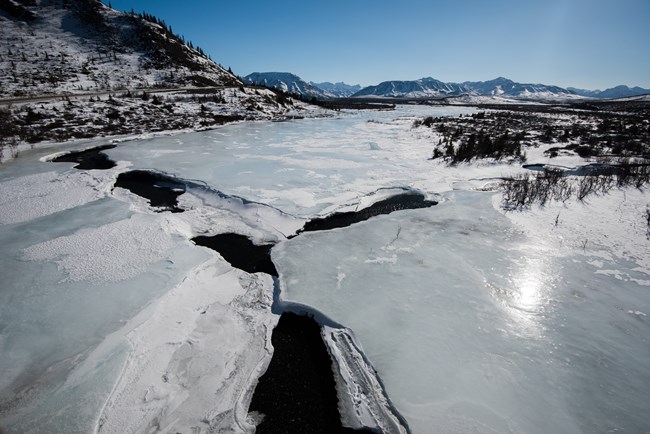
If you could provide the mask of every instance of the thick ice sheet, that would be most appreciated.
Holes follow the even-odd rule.
[[[252,432],[255,428],[247,420],[247,410],[255,381],[264,371],[272,354],[270,335],[279,317],[271,314],[273,282],[270,276],[260,274],[252,275],[233,269],[224,261],[214,258],[191,271],[183,283],[165,295],[142,324],[127,335],[133,349],[124,368],[123,374],[104,410],[98,425],[98,433],[153,432]]]
[[[77,281],[87,280],[96,283],[108,282],[131,279],[144,272],[153,264],[162,260],[167,260],[171,263],[172,250],[179,247],[180,238],[174,239],[170,234],[169,223],[161,219],[154,219],[146,215],[135,215],[129,218],[97,228],[81,230],[72,235],[57,238],[30,246],[22,251],[21,258],[26,260],[54,262],[66,275],[66,280]]]
[[[0,298],[0,372],[0,395],[2,424],[12,432],[37,432],[47,426],[55,426],[63,432],[86,432],[93,426],[99,411],[118,376],[128,348],[120,337],[108,338],[148,304],[178,283],[187,270],[209,257],[209,253],[198,250],[156,215],[132,214],[126,204],[107,198],[52,214],[28,222],[0,227],[0,240],[3,246],[3,254],[0,260],[4,282]]]
[[[401,107],[399,111],[364,111],[343,114],[340,118],[313,119],[285,122],[261,122],[229,125],[217,130],[128,142],[106,152],[112,159],[131,161],[135,168],[154,168],[183,178],[199,180],[224,193],[271,205],[291,214],[306,217],[333,211],[339,204],[364,196],[384,187],[412,187],[427,191],[447,190],[457,171],[439,170],[439,166],[428,161],[433,147],[430,138],[420,136],[411,126],[416,117],[467,114],[476,112],[476,108],[462,107]],[[499,175],[501,169],[492,173]]]
[[[50,172],[23,176],[0,183],[0,224],[20,223],[53,213],[76,207],[105,196],[106,189],[110,187],[111,178],[105,174],[98,176],[85,172],[71,171],[63,174],[54,171]]]
[[[250,389],[272,355],[267,342],[277,317],[270,314],[273,287],[270,277],[243,276],[212,252],[189,242],[197,234],[235,231],[249,236],[258,242],[275,241],[297,230],[304,223],[275,209],[224,196],[198,185],[189,188],[196,194],[185,194],[180,203],[187,211],[181,214],[155,213],[144,200],[120,188],[111,193],[112,180],[129,165],[125,161],[109,171],[81,171],[70,169],[69,164],[55,164],[42,157],[36,163],[25,159],[12,162],[0,187],[6,194],[0,237],[3,247],[2,265],[4,284],[0,309],[0,371],[0,425],[12,431],[37,432],[51,426],[63,432],[88,432],[94,429],[101,411],[112,391],[116,392],[101,420],[104,432],[122,432],[123,427],[135,430],[160,423],[160,413],[170,413],[170,425],[185,431],[198,422],[243,432],[253,430],[246,420]],[[143,371],[169,386],[167,401],[157,399],[148,403],[146,411],[132,404],[141,400],[140,385],[132,379]],[[171,321],[163,334],[159,323],[174,315],[180,318],[191,313],[185,321]],[[172,338],[187,344],[179,349],[168,345]],[[162,348],[175,349],[166,360]],[[125,412],[124,407],[143,414],[139,417]],[[137,332],[124,337],[143,321]],[[167,292],[182,281],[181,286],[171,293]],[[160,339],[160,348],[150,349]],[[23,175],[34,169],[38,174]]]
[[[522,232],[493,208],[490,194],[459,192],[447,194],[447,201],[428,210],[404,211],[331,232],[306,234],[279,245],[272,251],[283,285],[282,299],[310,305],[353,330],[366,355],[377,370],[393,403],[406,419],[414,433],[443,432],[469,432],[502,433],[595,432],[611,430],[643,431],[650,423],[644,407],[650,396],[645,386],[650,380],[646,361],[650,355],[647,337],[648,323],[644,314],[650,307],[646,287],[599,272],[589,254],[557,255],[546,245]],[[607,259],[599,255],[598,260],[606,263],[605,269],[626,270],[640,278],[648,275],[630,270],[636,266],[615,257]]]
[[[373,367],[361,351],[352,331],[345,328],[335,328],[328,326],[323,326],[322,336],[333,362],[333,368],[339,402],[338,406],[343,426],[358,429],[366,428],[383,433],[407,433],[406,424],[390,401],[379,378]]]
[[[141,198],[124,191],[116,191],[116,198],[109,197],[63,211],[54,212],[26,223],[1,226],[0,235],[6,255],[1,259],[8,289],[2,292],[0,331],[3,376],[1,385],[2,425],[16,431],[37,431],[52,425],[66,432],[89,432],[96,426],[102,432],[135,432],[163,426],[180,430],[219,428],[249,433],[254,428],[247,420],[247,408],[253,386],[271,357],[270,334],[278,317],[271,314],[273,282],[269,275],[249,275],[235,269],[213,252],[190,243],[190,237],[203,232],[238,231],[254,238],[276,240],[285,231],[295,230],[302,222],[257,204],[247,204],[203,191],[201,196],[187,195],[182,202],[188,212],[177,214],[153,212]],[[223,205],[221,209],[210,207],[210,203]]]

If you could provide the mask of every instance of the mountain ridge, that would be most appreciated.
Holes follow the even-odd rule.
[[[334,96],[305,81],[296,75],[288,72],[254,72],[244,77],[243,81],[248,84],[257,85],[262,85],[270,88],[274,88],[290,94],[298,94],[308,98],[325,99],[333,98]]]
[[[438,98],[467,95],[474,96],[499,96],[530,99],[573,99],[581,97],[599,99],[613,99],[645,95],[650,93],[650,89],[644,89],[638,86],[631,88],[625,85],[621,85],[601,91],[597,90],[593,91],[570,87],[564,88],[553,85],[525,83],[519,83],[504,77],[483,81],[466,81],[461,83],[447,82],[447,83],[428,77],[416,80],[396,81],[386,81],[374,86],[368,86],[356,93],[351,97],[380,96],[400,98]]]
[[[354,85],[350,85],[343,82],[335,82],[337,83],[328,82],[316,83],[311,81],[308,83],[322,90],[335,97],[348,97],[352,95],[363,88],[358,84]]]
[[[299,94],[309,98],[325,99],[348,98],[407,98],[435,99],[451,97],[497,97],[519,99],[554,100],[571,100],[587,98],[596,99],[615,99],[650,94],[650,89],[621,85],[601,91],[595,91],[537,83],[520,83],[504,77],[483,81],[443,82],[431,77],[425,77],[415,80],[391,80],[363,88],[359,85],[352,86],[341,82],[337,83],[326,82],[320,83],[308,82],[293,73],[265,72],[251,74],[243,78],[245,82],[258,84],[280,89],[286,92]]]
[[[289,93],[298,94],[308,98],[325,99],[332,99],[349,97],[361,89],[361,85],[349,85],[343,82],[339,82],[335,83],[329,82],[316,83],[311,81],[307,82],[300,77],[292,73],[286,72],[253,72],[243,78],[243,81],[248,84],[262,85]]]
[[[631,97],[640,96],[650,94],[650,89],[646,89],[636,86],[631,88],[626,85],[620,85],[603,90],[589,90],[570,87],[566,88],[579,95],[599,99],[613,99]]]
[[[496,96],[520,98],[546,99],[551,98],[571,98],[580,97],[574,93],[561,87],[541,84],[521,83],[502,77],[486,81],[466,81],[461,83],[445,82],[429,77],[425,77],[417,80],[396,81],[386,81],[374,86],[369,86],[352,95],[352,97],[381,97],[404,98],[440,98],[466,95],[475,96]]]

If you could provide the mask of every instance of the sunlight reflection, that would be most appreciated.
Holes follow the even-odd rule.
[[[501,303],[511,320],[511,324],[515,333],[522,333],[526,335],[540,337],[543,332],[543,326],[540,321],[546,313],[552,289],[554,287],[553,260],[542,252],[528,249],[512,264],[512,270],[502,287],[488,284],[492,291],[493,296]]]
[[[540,265],[540,261],[527,261],[528,265],[522,272],[520,276],[517,276],[514,280],[515,287],[518,289],[518,300],[515,301],[520,309],[532,312],[536,312],[540,306],[541,298],[541,292],[545,277]]]
[[[509,312],[514,320],[513,324],[521,332],[541,337],[544,329],[541,321],[545,314],[551,291],[554,286],[553,260],[544,252],[526,249],[523,255],[514,265],[516,271],[512,276],[511,283],[514,297],[510,301]]]

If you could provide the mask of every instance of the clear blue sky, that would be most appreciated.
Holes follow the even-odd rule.
[[[112,6],[119,10],[145,11],[165,20],[178,33],[204,49],[213,59],[242,76],[255,72],[277,71],[294,73],[309,81],[343,81],[350,84],[372,85],[387,80],[410,80],[429,76],[445,81],[479,81],[504,76],[516,81],[602,89],[620,84],[650,88],[650,0],[434,0],[276,0],[227,1],[223,0],[111,0]]]

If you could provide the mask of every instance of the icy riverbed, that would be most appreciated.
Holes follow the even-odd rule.
[[[496,192],[473,191],[522,168],[501,163],[451,167],[429,160],[433,143],[410,126],[416,117],[469,114],[477,109],[461,107],[400,107],[397,111],[344,113],[339,118],[237,124],[205,132],[180,134],[123,142],[103,152],[118,164],[107,170],[73,170],[74,163],[50,163],[48,155],[107,143],[98,140],[34,149],[0,168],[0,232],[2,285],[0,296],[0,426],[10,432],[126,432],[227,430],[252,433],[255,422],[246,412],[255,384],[273,353],[270,337],[280,309],[316,308],[326,322],[325,341],[335,358],[342,416],[348,427],[374,426],[398,433],[402,416],[413,432],[598,432],[610,430],[643,431],[650,423],[642,405],[650,400],[646,385],[650,383],[648,330],[650,257],[642,213],[649,200],[643,192],[629,190],[591,199],[588,204],[569,202],[530,212],[502,213]],[[244,235],[257,245],[271,244],[283,302],[272,303],[277,284],[268,274],[239,271],[212,250],[191,243],[191,238],[229,233]],[[333,230],[303,233],[289,240],[310,218],[363,209],[407,188],[440,204],[419,210],[404,210]],[[136,169],[156,170],[176,178],[187,190],[178,197],[179,213],[161,212],[129,190],[113,186],[119,174]],[[545,163],[541,149],[529,150],[529,161]]]

